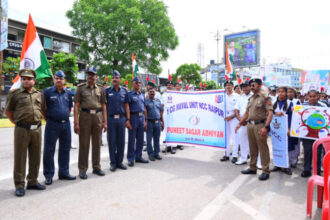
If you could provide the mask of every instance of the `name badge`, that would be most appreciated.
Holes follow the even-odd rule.
[[[119,119],[120,117],[120,115],[114,115],[115,120],[116,119]]]
[[[38,125],[31,125],[30,128],[30,130],[36,130],[38,127]]]
[[[96,114],[96,110],[90,110],[90,114]]]
[[[110,92],[109,96],[113,96],[115,94],[111,93]]]

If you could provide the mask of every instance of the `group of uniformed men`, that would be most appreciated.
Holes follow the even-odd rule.
[[[104,176],[100,163],[100,150],[102,129],[107,132],[107,137],[109,146],[110,170],[114,172],[117,168],[125,170],[128,168],[123,164],[125,141],[125,129],[129,128],[129,136],[127,157],[129,166],[134,166],[134,163],[147,163],[150,162],[142,157],[142,153],[144,138],[144,131],[147,131],[147,149],[149,160],[153,161],[162,159],[159,154],[160,150],[159,142],[160,132],[164,128],[163,107],[159,99],[156,99],[154,86],[148,85],[148,97],[145,101],[145,96],[140,92],[141,82],[137,76],[133,80],[133,89],[129,93],[125,88],[120,86],[121,76],[119,72],[115,70],[112,75],[112,86],[104,89],[102,85],[97,84],[97,71],[95,67],[86,68],[87,82],[78,85],[74,99],[74,132],[79,135],[79,154],[78,158],[79,178],[87,179],[88,160],[90,144],[92,141],[92,161],[93,173],[100,176]],[[29,69],[21,69],[19,73],[22,83],[22,87],[9,93],[7,100],[5,112],[11,122],[15,124],[14,139],[14,179],[16,196],[25,196],[26,163],[27,153],[29,160],[29,172],[27,176],[27,189],[44,190],[46,187],[38,182],[38,177],[41,153],[41,121],[43,116],[46,120],[44,142],[43,161],[45,181],[45,185],[51,185],[55,171],[54,158],[56,143],[59,139],[58,164],[59,162],[58,178],[64,180],[76,180],[75,176],[70,175],[69,166],[71,143],[71,133],[69,117],[73,104],[71,91],[64,88],[65,80],[65,75],[63,71],[57,71],[54,75],[54,82],[55,86],[45,89],[42,94],[34,88],[36,80],[36,71]]]

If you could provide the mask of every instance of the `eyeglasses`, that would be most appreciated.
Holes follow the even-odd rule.
[[[55,80],[64,80],[64,78],[62,77],[55,77]]]
[[[253,88],[258,86],[258,84],[252,84],[249,86]]]

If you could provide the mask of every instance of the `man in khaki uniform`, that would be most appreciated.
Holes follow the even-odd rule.
[[[41,153],[41,121],[42,117],[41,108],[41,93],[33,88],[34,87],[36,76],[36,72],[31,69],[23,69],[19,71],[22,82],[22,88],[12,91],[8,94],[5,112],[11,122],[15,124],[14,137],[14,181],[16,189],[15,193],[17,197],[25,195],[24,185],[25,187],[26,163],[27,152],[28,150],[29,172],[27,178],[27,189],[44,190],[46,187],[40,184],[37,179],[38,178]]]
[[[262,83],[261,79],[252,79],[249,83],[254,94],[249,100],[246,111],[241,120],[239,124],[236,128],[236,133],[240,126],[248,122],[248,126],[247,128],[251,158],[250,163],[250,168],[242,171],[242,174],[256,174],[257,170],[257,166],[256,165],[258,157],[258,152],[260,152],[260,155],[262,167],[262,173],[259,177],[259,180],[268,180],[270,171],[269,166],[270,161],[269,148],[267,142],[267,133],[270,129],[270,125],[273,115],[273,108],[272,103],[270,98],[266,96],[261,93],[261,87]]]
[[[82,84],[78,85],[75,96],[74,117],[74,127],[75,133],[79,134],[79,156],[78,161],[79,175],[81,179],[87,179],[87,175],[86,172],[88,168],[89,149],[90,143],[90,137],[92,137],[92,159],[93,173],[100,176],[104,176],[106,174],[101,170],[100,161],[100,147],[102,127],[103,127],[105,133],[107,129],[107,119],[104,90],[102,85],[96,84],[97,72],[95,67],[88,67],[86,70],[87,77],[87,82]],[[103,114],[103,119],[101,118],[101,111]],[[79,109],[80,110],[79,119],[78,118]]]

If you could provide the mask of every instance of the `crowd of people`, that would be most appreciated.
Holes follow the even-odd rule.
[[[107,132],[110,164],[110,171],[114,172],[118,169],[127,170],[127,166],[123,163],[124,157],[126,129],[128,129],[127,165],[132,167],[137,163],[147,163],[151,161],[162,160],[160,153],[160,135],[165,125],[163,113],[166,108],[168,92],[160,94],[153,83],[148,83],[145,94],[141,90],[141,81],[139,77],[134,77],[132,81],[132,91],[121,86],[121,74],[115,70],[112,74],[112,85],[107,87],[97,83],[97,71],[95,67],[86,68],[87,82],[78,85],[73,99],[70,89],[65,89],[65,72],[57,71],[54,75],[54,86],[46,89],[41,93],[34,88],[37,73],[30,69],[23,69],[19,72],[22,82],[22,88],[10,92],[7,99],[5,112],[11,122],[15,124],[14,137],[14,171],[13,175],[16,196],[25,196],[25,179],[27,179],[27,189],[44,190],[46,186],[39,183],[38,178],[41,155],[41,121],[43,117],[46,121],[43,152],[43,172],[46,185],[52,185],[55,172],[54,157],[57,141],[59,142],[58,177],[62,180],[75,180],[77,177],[70,175],[69,166],[72,133],[69,119],[72,108],[74,113],[74,131],[79,137],[79,153],[78,160],[79,178],[87,179],[88,161],[91,141],[93,174],[100,176],[105,175],[100,163],[101,132]],[[263,171],[258,180],[268,180],[270,172],[282,171],[291,176],[291,168],[296,168],[300,151],[302,141],[304,152],[304,171],[300,174],[303,178],[311,175],[312,150],[313,141],[305,139],[300,140],[292,137],[288,139],[290,166],[285,168],[276,167],[270,168],[270,153],[267,138],[272,118],[274,114],[279,116],[288,115],[289,128],[294,105],[329,106],[326,94],[311,90],[306,95],[302,95],[293,88],[283,87],[269,87],[269,96],[261,91],[262,83],[261,79],[252,79],[235,86],[233,82],[228,81],[224,84],[226,95],[226,136],[228,145],[224,156],[219,160],[225,162],[230,160],[236,165],[245,165],[250,157],[250,164],[248,169],[242,170],[242,174],[256,174],[259,165]],[[163,152],[175,154],[177,149],[183,150],[183,145],[171,146],[165,142],[166,146]],[[182,91],[181,84],[168,81],[166,85],[168,90]],[[145,138],[146,138],[148,158],[143,158],[142,153]],[[29,163],[28,175],[26,177],[26,162],[27,156]]]

